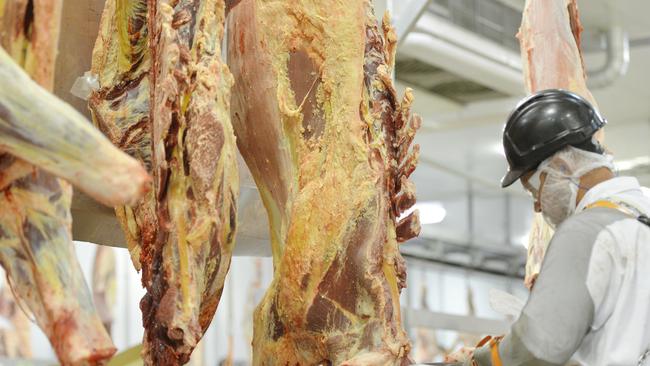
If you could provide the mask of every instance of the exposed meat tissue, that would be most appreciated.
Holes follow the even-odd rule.
[[[524,68],[524,79],[527,92],[531,94],[546,89],[557,88],[571,91],[580,95],[597,107],[596,101],[587,87],[585,70],[580,47],[580,37],[583,28],[580,23],[577,4],[576,0],[527,0],[522,18],[522,22],[518,35]],[[526,266],[526,286],[532,287],[540,269],[552,232],[541,216],[537,213],[533,227],[528,252],[528,260]],[[604,137],[602,130],[597,135],[598,139],[602,141]]]
[[[232,77],[220,57],[225,5],[223,0],[110,0],[106,3],[93,56],[92,72],[99,77],[100,88],[91,95],[90,106],[96,124],[116,145],[143,163],[154,178],[154,189],[135,205],[116,207],[116,213],[125,232],[135,266],[142,269],[142,282],[147,292],[141,303],[145,331],[143,357],[147,365],[176,365],[185,363],[210,323],[220,298],[231,257],[236,223],[236,199],[238,195],[238,180],[234,137],[231,126],[229,108]]]
[[[391,79],[396,36],[385,20],[383,28],[379,28],[370,2],[363,0],[336,2],[315,0],[286,1],[243,0],[229,12],[228,64],[235,78],[232,105],[232,119],[239,148],[255,179],[269,216],[274,265],[274,281],[254,314],[253,365],[409,365],[409,342],[401,324],[399,294],[405,283],[405,265],[397,244],[419,233],[417,212],[398,222],[398,217],[414,203],[414,187],[407,179],[416,165],[418,148],[408,149],[422,120],[410,113],[412,95],[408,90],[402,101],[398,101]]]
[[[94,309],[91,296],[76,258],[72,242],[70,209],[72,190],[70,185],[56,176],[66,178],[98,200],[108,204],[121,204],[133,201],[147,188],[148,176],[136,161],[115,148],[78,113],[45,90],[52,88],[54,64],[60,23],[61,1],[53,0],[0,1],[0,108],[0,260],[18,302],[24,310],[29,310],[52,344],[62,365],[103,365],[116,350]]]
[[[582,96],[595,105],[595,100],[587,87],[584,65],[580,48],[580,36],[583,28],[580,23],[577,4],[576,0],[527,0],[518,37],[520,41],[524,70],[524,79],[528,93],[534,93],[545,89],[558,88],[572,91]]]
[[[218,304],[232,253],[238,190],[232,117],[240,149],[253,173],[269,215],[274,261],[274,282],[255,312],[254,359],[255,365],[318,364],[365,365],[408,365],[410,345],[401,323],[399,294],[406,282],[405,264],[397,246],[420,233],[417,211],[399,219],[415,202],[414,185],[408,180],[417,163],[418,145],[410,147],[421,120],[410,112],[412,95],[409,90],[399,102],[391,80],[396,38],[386,19],[381,29],[377,24],[370,1],[359,0],[344,4],[312,0],[299,3],[255,0],[107,0],[93,56],[92,72],[99,77],[100,88],[92,93],[89,103],[95,124],[117,146],[144,165],[153,178],[153,189],[146,191],[147,175],[134,165],[115,174],[137,176],[133,187],[111,185],[124,195],[93,190],[91,182],[103,179],[100,173],[75,180],[72,171],[88,161],[69,163],[69,158],[32,161],[70,179],[102,202],[115,205],[135,266],[143,272],[142,282],[148,292],[141,302],[145,331],[143,356],[147,365],[176,365],[186,363],[211,320]],[[66,183],[5,153],[0,181],[7,192],[2,199],[14,201],[10,215],[2,213],[2,241],[11,240],[12,230],[21,232],[18,242],[33,246],[46,240],[60,262],[70,261],[70,188]],[[53,296],[63,304],[65,324],[56,321],[50,332],[63,364],[101,363],[114,352],[108,340],[89,300],[79,305],[78,300],[91,298],[75,263],[62,269],[46,262],[27,265],[30,275],[22,282],[59,281],[52,291],[74,290],[80,293]],[[220,57],[225,11],[231,11],[229,60],[237,83],[230,111],[232,77]],[[28,287],[17,283],[15,287],[40,319],[51,313]],[[7,265],[9,274],[22,262],[13,258]],[[25,257],[34,258],[47,247],[40,245]],[[11,214],[27,225],[12,227]],[[34,142],[22,145],[26,151],[38,151]],[[40,62],[32,74],[38,77],[46,63]],[[17,203],[13,190],[29,198]],[[50,15],[60,11],[60,2],[53,5]],[[50,36],[58,33],[58,24],[50,28]],[[38,278],[38,271],[52,272]]]

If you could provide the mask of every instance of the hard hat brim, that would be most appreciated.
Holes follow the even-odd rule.
[[[510,186],[511,185],[524,175],[527,172],[524,170],[509,170],[503,178],[502,177],[501,184],[502,188],[505,188]]]

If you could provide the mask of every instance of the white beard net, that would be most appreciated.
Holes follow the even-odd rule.
[[[580,178],[586,174],[598,168],[605,167],[614,173],[615,169],[611,155],[603,155],[568,146],[544,161],[537,167],[537,172],[547,174],[540,195],[541,210],[544,217],[551,227],[555,228],[575,212],[577,195],[580,184]]]

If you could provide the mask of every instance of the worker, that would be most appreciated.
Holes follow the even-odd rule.
[[[534,199],[534,207],[556,231],[550,243],[538,278],[518,319],[504,337],[488,338],[465,359],[448,357],[447,361],[464,361],[465,365],[505,365],[565,365],[570,359],[589,366],[622,365],[650,365],[650,199],[643,194],[638,181],[632,177],[618,177],[611,158],[593,135],[607,123],[587,100],[573,93],[555,89],[540,92],[523,100],[509,116],[503,134],[503,142],[509,169],[502,181],[502,186],[507,187],[519,180]]]

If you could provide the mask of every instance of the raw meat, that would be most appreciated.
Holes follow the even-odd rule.
[[[0,173],[2,184],[0,202],[0,262],[7,273],[7,277],[22,308],[29,309],[50,340],[62,365],[102,364],[114,353],[115,349],[95,312],[90,294],[75,256],[70,231],[71,220],[70,215],[71,187],[65,182],[7,153],[0,154]],[[38,83],[47,88],[51,88],[59,25],[61,1],[49,0],[0,1],[0,24],[2,29],[0,42],[4,48]],[[8,122],[7,113],[9,102],[3,97],[2,119],[3,127]],[[4,60],[6,54],[3,50],[2,70],[12,63]],[[12,133],[12,128],[3,128],[2,134]],[[4,79],[0,87],[5,93],[7,85]],[[46,125],[49,121],[32,121]],[[48,136],[40,135],[41,140]]]
[[[579,20],[576,0],[527,0],[522,19],[522,23],[517,37],[520,41],[524,70],[524,78],[527,91],[531,93],[552,88],[559,88],[572,91],[582,96],[596,106],[595,100],[587,88],[585,70],[580,48],[580,35],[583,29]]]
[[[91,72],[98,77],[100,88],[92,93],[89,99],[89,105],[95,125],[119,148],[142,163],[148,172],[152,173],[152,147],[149,102],[150,97],[149,76],[151,61],[148,45],[148,9],[147,0],[126,1],[122,0],[108,0],[105,4],[97,40],[93,51]],[[150,190],[136,205],[116,206],[115,211],[124,231],[133,262],[136,268],[140,271],[140,255],[142,242],[153,243],[158,225],[155,210],[156,203],[154,191]]]
[[[112,205],[135,202],[149,187],[150,179],[144,168],[135,160],[122,152],[114,146],[78,112],[32,81],[29,77],[11,58],[4,50],[0,49],[0,129],[0,150],[10,154],[68,181],[102,203]],[[0,174],[0,188],[4,188],[21,174],[29,174],[32,166],[23,162]],[[22,173],[8,174],[13,171]]]
[[[518,35],[524,68],[524,78],[527,92],[531,94],[546,89],[557,88],[572,91],[584,97],[597,108],[596,102],[586,84],[586,75],[580,48],[580,36],[582,29],[579,19],[576,0],[527,0],[522,18],[522,22]],[[539,272],[548,244],[553,233],[552,229],[547,225],[540,214],[536,214],[530,236],[526,269],[525,285],[531,289]],[[604,137],[601,131],[597,136],[599,140],[603,141]]]
[[[143,355],[147,365],[176,365],[185,363],[210,323],[219,301],[231,257],[236,224],[236,201],[238,194],[238,179],[235,140],[230,122],[229,106],[232,77],[220,57],[225,5],[223,0],[108,0],[106,4],[93,56],[92,72],[99,76],[100,88],[91,95],[90,106],[96,123],[115,144],[144,163],[154,178],[154,190],[135,206],[116,208],[117,215],[126,234],[134,263],[142,268],[142,282],[148,291],[141,303],[145,332]]]
[[[405,265],[397,244],[418,234],[419,228],[417,212],[398,222],[398,218],[414,203],[414,187],[407,179],[417,162],[417,147],[411,152],[409,147],[421,120],[410,114],[411,91],[399,103],[391,79],[396,36],[385,20],[383,30],[379,30],[370,1],[325,2],[319,0],[291,1],[243,0],[229,12],[228,64],[235,78],[232,103],[232,117],[239,148],[254,177],[268,213],[274,261],[274,281],[254,314],[253,365],[409,365],[409,342],[401,325],[399,294],[405,283]]]
[[[0,355],[12,358],[32,358],[31,331],[31,324],[29,319],[25,313],[21,310],[12,292],[8,283],[2,283],[4,279],[0,279],[0,318],[3,324],[0,327]]]

